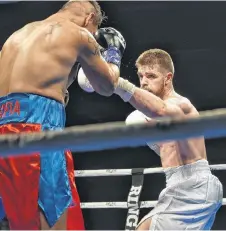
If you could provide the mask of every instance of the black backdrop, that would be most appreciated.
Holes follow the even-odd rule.
[[[149,48],[155,47],[165,49],[171,54],[174,60],[176,72],[175,81],[175,88],[179,93],[188,97],[199,110],[221,108],[226,106],[225,96],[226,74],[226,31],[224,26],[226,19],[226,2],[154,2],[130,1],[122,2],[101,1],[100,3],[109,18],[105,26],[111,26],[117,28],[124,35],[127,42],[127,48],[123,60],[121,75],[127,78],[134,83],[138,84],[134,63],[139,54]],[[116,95],[109,98],[102,97],[94,93],[92,94],[84,93],[75,82],[69,89],[71,98],[67,110],[67,126],[79,125],[124,120],[133,109],[129,104],[125,104]],[[74,153],[76,169],[136,168],[141,167],[155,167],[160,166],[159,157],[146,147],[132,149],[128,148],[100,152]],[[2,46],[10,34],[29,22],[43,19],[60,8],[64,2],[22,2],[0,5],[0,46]],[[76,178],[81,201],[125,201],[131,184],[131,176],[122,176],[124,177]],[[115,209],[84,210],[86,229],[124,229],[127,210]],[[160,191],[164,187],[165,179],[163,175],[157,174],[145,175],[144,188],[140,200],[156,200]],[[206,140],[209,162],[213,164],[226,163],[225,146],[225,139]],[[226,215],[226,210],[223,206],[217,214],[214,229],[226,229],[224,219]],[[225,172],[217,170],[215,173],[226,186]],[[140,216],[143,216],[149,210],[143,209]]]

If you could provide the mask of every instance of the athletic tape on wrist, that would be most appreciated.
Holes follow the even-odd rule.
[[[115,47],[111,46],[109,46],[109,48],[102,53],[103,58],[107,61],[106,62],[115,64],[116,65],[120,68],[121,62],[121,54],[120,50]]]
[[[115,89],[115,94],[119,95],[123,100],[124,102],[128,102],[130,100],[134,93],[136,88],[136,86],[128,81],[129,80],[124,80],[124,79],[120,77],[118,81],[118,84]]]

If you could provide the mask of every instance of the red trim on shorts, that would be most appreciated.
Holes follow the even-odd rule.
[[[85,230],[84,222],[83,217],[82,211],[80,205],[80,200],[79,196],[75,183],[74,178],[75,180],[74,173],[74,166],[73,159],[72,155],[70,151],[66,151],[65,154],[66,159],[67,163],[67,168],[71,190],[73,199],[73,203],[74,202],[72,206],[68,208],[67,221],[67,230]]]
[[[40,156],[37,152],[33,155],[30,155],[15,157],[0,158],[0,194],[2,198],[4,207],[7,217],[9,221],[10,229],[15,230],[29,229],[30,230],[40,230],[40,219],[38,205],[38,194],[40,170]],[[41,124],[30,124],[16,123],[14,124],[8,124],[0,126],[0,134],[9,134],[25,132],[27,133],[32,132],[37,132],[41,131]]]

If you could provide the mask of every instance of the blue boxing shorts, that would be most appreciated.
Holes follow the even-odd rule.
[[[9,222],[10,229],[20,230],[25,229],[36,230],[40,229],[40,210],[42,211],[50,227],[55,224],[63,213],[68,209],[67,222],[68,229],[80,230],[84,230],[84,226],[78,193],[74,181],[74,169],[72,155],[69,151],[57,151],[53,152],[41,150],[41,153],[34,153],[30,155],[23,155],[15,157],[0,158],[0,193],[4,206],[5,212]],[[48,130],[62,130],[65,126],[65,109],[64,105],[52,99],[38,95],[21,93],[13,93],[0,98],[0,134],[8,134],[25,132],[30,133]]]

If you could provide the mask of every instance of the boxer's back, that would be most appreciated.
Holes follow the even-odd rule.
[[[68,31],[74,30],[76,35],[76,30],[79,27],[70,22],[63,19],[59,19],[53,16],[44,21],[36,22],[27,25],[10,36],[3,47],[0,62],[0,96],[8,94],[12,92],[25,92],[38,94],[53,98],[63,102],[64,94],[68,80],[68,76],[77,57],[76,47],[73,47]],[[73,42],[76,40],[75,35]]]

